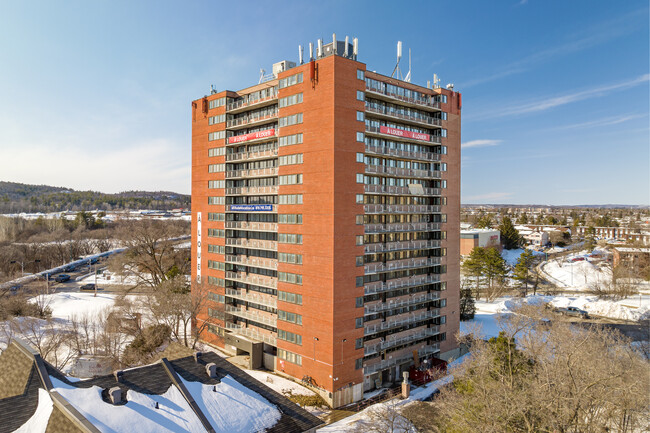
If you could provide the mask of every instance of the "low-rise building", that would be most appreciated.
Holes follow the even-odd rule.
[[[461,248],[460,246],[461,255],[469,255],[475,247],[500,247],[500,234],[499,230],[493,229],[473,229],[469,230],[461,230],[460,239]]]
[[[650,248],[615,247],[617,248],[613,248],[613,267],[615,268],[621,265],[628,269],[638,276],[643,277],[643,273],[650,265]]]

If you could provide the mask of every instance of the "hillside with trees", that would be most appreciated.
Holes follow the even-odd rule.
[[[149,192],[145,191],[131,191],[109,194],[93,191],[77,191],[73,189],[43,185],[33,185],[0,181],[0,214],[27,212],[49,212],[72,211],[102,210],[106,211],[136,209],[154,209],[165,210],[190,207],[190,196],[166,191]]]

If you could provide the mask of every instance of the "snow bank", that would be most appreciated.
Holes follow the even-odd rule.
[[[13,432],[16,433],[45,433],[46,431],[50,416],[53,409],[53,404],[48,392],[41,388],[38,389],[38,405],[34,413],[27,422]]]

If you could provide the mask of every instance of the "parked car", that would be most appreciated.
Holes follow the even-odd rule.
[[[93,283],[89,283],[80,287],[80,290],[83,291],[94,291],[95,289],[95,284]]]
[[[91,259],[90,260],[90,264],[94,264],[98,263],[98,259],[97,258],[93,258]]]
[[[55,281],[61,283],[70,280],[70,275],[66,274],[60,274],[55,277]]]
[[[77,266],[75,265],[69,265],[64,268],[64,272],[74,272],[77,268]]]
[[[580,309],[576,307],[568,306],[570,307],[562,308],[556,308],[556,310],[555,311],[563,315],[573,316],[578,317],[582,317],[580,318],[585,319],[589,318],[587,311]]]

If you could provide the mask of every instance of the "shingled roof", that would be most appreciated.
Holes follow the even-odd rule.
[[[213,413],[215,401],[207,401],[204,391],[208,389],[218,391],[218,387],[223,386],[255,393],[259,401],[271,406],[277,420],[274,424],[265,427],[267,432],[275,433],[312,431],[323,422],[283,396],[269,388],[214,353],[209,352],[170,361],[165,358],[156,363],[82,381],[72,382],[54,367],[43,360],[40,355],[25,343],[16,338],[0,356],[0,433],[13,432],[31,419],[39,406],[39,389],[48,391],[43,396],[49,396],[52,401],[52,407],[45,431],[98,433],[109,428],[101,420],[106,408],[120,410],[111,403],[107,390],[119,386],[123,396],[144,396],[144,398],[167,395],[171,392],[182,395],[180,411],[184,409],[194,429],[209,432],[223,431],[223,425],[217,425],[223,418],[223,413]],[[95,386],[101,389],[101,399],[91,405],[85,405],[77,399],[75,394],[92,395]],[[216,376],[210,377],[206,372],[206,366],[211,363],[216,365]],[[236,417],[252,417],[250,413],[227,414]],[[164,418],[152,417],[146,422],[163,422]],[[131,410],[129,416],[138,416],[138,412]],[[226,398],[221,392],[220,398]]]

